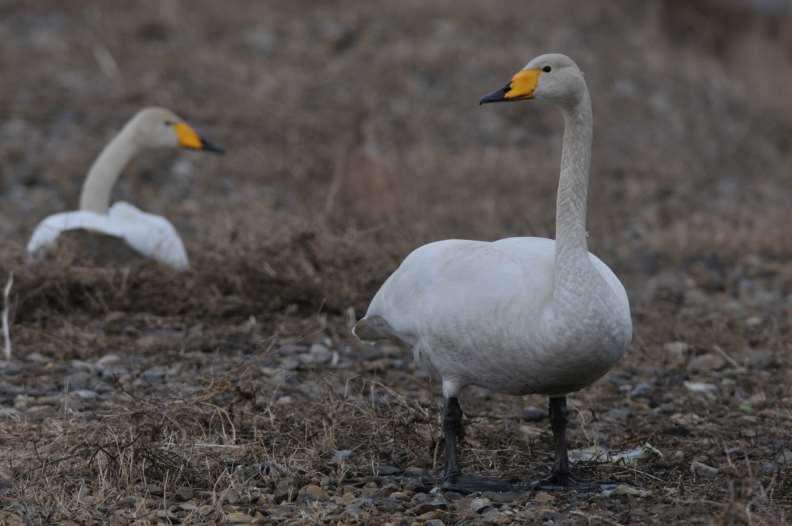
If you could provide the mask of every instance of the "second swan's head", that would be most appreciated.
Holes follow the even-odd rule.
[[[132,129],[139,144],[145,147],[167,147],[172,148],[179,147],[194,150],[200,150],[218,153],[224,153],[223,149],[205,139],[183,119],[170,110],[157,107],[149,107],[138,112],[127,125]]]
[[[514,75],[509,83],[505,86],[486,95],[480,99],[480,104],[535,99],[539,101],[547,101],[562,106],[573,106],[583,98],[587,92],[583,74],[574,61],[565,55],[555,53],[542,55],[533,59],[522,69]]]

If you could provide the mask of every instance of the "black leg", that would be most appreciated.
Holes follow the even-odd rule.
[[[451,397],[445,400],[443,410],[443,435],[445,446],[445,462],[442,477],[442,488],[463,493],[469,493],[487,491],[501,492],[514,490],[514,486],[510,482],[473,476],[462,475],[461,471],[458,466],[458,445],[464,437],[464,428],[462,422],[463,413],[457,397]]]
[[[443,436],[445,447],[445,464],[443,472],[443,483],[454,483],[460,474],[457,462],[457,443],[462,440],[464,431],[462,423],[463,413],[457,397],[452,397],[444,400],[443,415]]]
[[[549,400],[549,417],[554,439],[556,449],[554,466],[550,478],[547,482],[552,482],[560,486],[570,486],[575,484],[575,479],[571,477],[568,454],[567,428],[568,414],[566,396],[561,397],[551,397]]]

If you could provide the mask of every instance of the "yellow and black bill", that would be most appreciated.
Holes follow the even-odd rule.
[[[512,80],[505,86],[486,95],[480,99],[480,104],[499,102],[509,102],[519,100],[524,100],[533,98],[542,71],[537,68],[522,70],[513,76]]]
[[[204,138],[189,125],[185,122],[178,122],[173,125],[180,146],[188,149],[199,150],[221,154],[225,153],[225,149],[213,143]]]

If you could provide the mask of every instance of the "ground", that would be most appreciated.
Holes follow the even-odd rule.
[[[792,193],[792,109],[785,94],[792,79],[792,22],[780,3],[723,1],[634,3],[422,1],[380,2],[148,1],[120,3],[4,0],[0,10],[0,283],[15,274],[9,298],[13,356],[0,365],[0,523],[264,523],[307,524],[779,524],[792,521],[792,239],[788,227]],[[415,245],[448,237],[491,239],[513,235],[552,236],[562,122],[553,109],[527,103],[478,107],[479,96],[501,86],[528,60],[545,51],[565,51],[581,65],[593,96],[595,129],[589,217],[590,248],[613,268],[629,292],[636,331],[631,351],[604,379],[570,398],[575,469],[584,477],[617,482],[611,490],[464,495],[431,491],[439,462],[438,385],[416,368],[405,349],[356,343],[349,330],[383,280]],[[172,108],[229,151],[225,156],[156,150],[137,156],[118,184],[114,196],[171,219],[185,240],[193,270],[179,274],[137,258],[105,263],[67,243],[54,258],[34,266],[26,262],[24,244],[40,218],[75,206],[84,174],[99,150],[136,110],[149,104]],[[509,397],[471,388],[461,397],[467,429],[461,466],[467,471],[531,481],[548,474],[553,457],[543,398]]]

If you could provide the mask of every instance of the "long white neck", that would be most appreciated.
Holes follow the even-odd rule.
[[[586,227],[586,212],[592,137],[592,113],[590,99],[587,90],[573,108],[564,108],[563,113],[565,127],[564,132],[559,185],[557,195],[556,222],[556,249],[553,299],[557,308],[561,310],[575,306],[590,285],[591,275],[595,272],[588,254]]]
[[[95,161],[90,169],[83,186],[80,201],[80,210],[90,211],[101,214],[107,213],[110,202],[110,195],[113,188],[124,167],[128,164],[132,157],[140,149],[131,122],[108,144]]]

